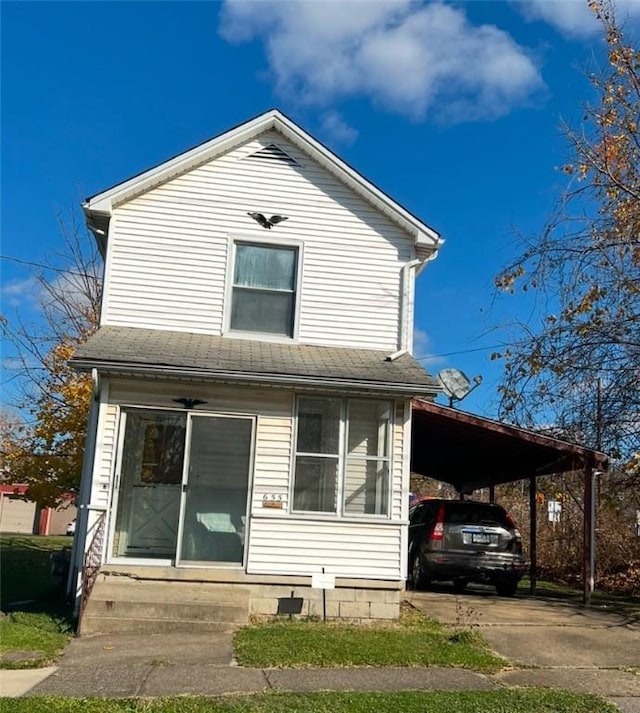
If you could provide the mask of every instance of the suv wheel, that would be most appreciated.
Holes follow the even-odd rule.
[[[459,578],[454,580],[453,581],[453,589],[455,593],[463,593],[466,589],[468,583],[467,579]]]
[[[505,582],[501,582],[496,584],[496,591],[499,596],[504,597],[511,597],[515,596],[517,589],[518,584],[517,581],[507,581]]]
[[[424,588],[426,585],[426,579],[424,575],[421,559],[419,553],[415,552],[412,558],[411,571],[411,585],[414,590],[418,590]]]

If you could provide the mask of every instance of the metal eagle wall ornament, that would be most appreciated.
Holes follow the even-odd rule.
[[[267,229],[271,229],[275,225],[288,219],[288,217],[279,215],[274,215],[267,219],[264,214],[256,212],[248,212],[247,214],[260,224],[263,228]]]
[[[193,398],[178,398],[176,399],[171,399],[175,402],[183,405],[185,409],[192,409],[196,406],[206,404],[207,402],[199,399]]]

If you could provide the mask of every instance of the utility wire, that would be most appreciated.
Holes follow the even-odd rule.
[[[465,350],[462,350],[439,354],[432,354],[421,356],[415,356],[415,360],[428,360],[452,356],[489,350],[492,349],[505,348],[505,344],[495,344],[493,345],[489,345],[482,347],[473,348]]]
[[[27,266],[40,268],[49,271],[57,272],[62,274],[83,276],[84,277],[88,277],[92,279],[98,279],[98,278],[85,272],[74,271],[68,269],[55,267],[51,265],[21,259],[6,255],[0,255],[0,259],[9,261]]]

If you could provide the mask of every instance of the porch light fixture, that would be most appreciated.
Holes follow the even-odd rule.
[[[199,399],[191,398],[179,398],[175,399],[172,399],[174,402],[179,403],[184,406],[185,409],[192,409],[199,405],[207,404],[207,402]]]

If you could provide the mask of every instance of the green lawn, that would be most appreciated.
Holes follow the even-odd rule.
[[[435,692],[359,693],[322,693],[300,694],[275,693],[219,698],[186,697],[158,699],[101,699],[41,698],[5,699],[2,703],[2,713],[176,713],[289,713],[399,713],[513,713],[616,713],[618,709],[595,696],[543,689],[529,689],[511,690],[503,689],[489,692]]]
[[[26,612],[16,611],[0,618],[0,668],[11,669],[34,668],[46,666],[54,662],[62,653],[72,634],[72,628],[67,616],[48,612]]]
[[[452,631],[414,610],[403,611],[400,622],[374,625],[360,625],[335,622],[325,623],[307,620],[282,620],[252,625],[241,629],[235,634],[234,645],[236,659],[241,665],[260,667],[399,666],[445,666],[460,667],[483,671],[495,671],[504,667],[506,662],[492,653],[480,635],[469,630]]]
[[[50,555],[64,547],[71,547],[73,538],[52,536],[30,536],[16,535],[0,537],[0,607],[4,611],[14,603],[28,601],[49,602],[53,599],[58,599],[58,580],[51,576],[51,564]]]
[[[71,637],[73,628],[69,608],[65,605],[60,580],[51,575],[51,554],[71,545],[71,539],[67,537],[17,536],[2,536],[0,540],[0,603],[2,610],[9,613],[0,618],[0,668],[32,668],[48,665],[58,657]]]

